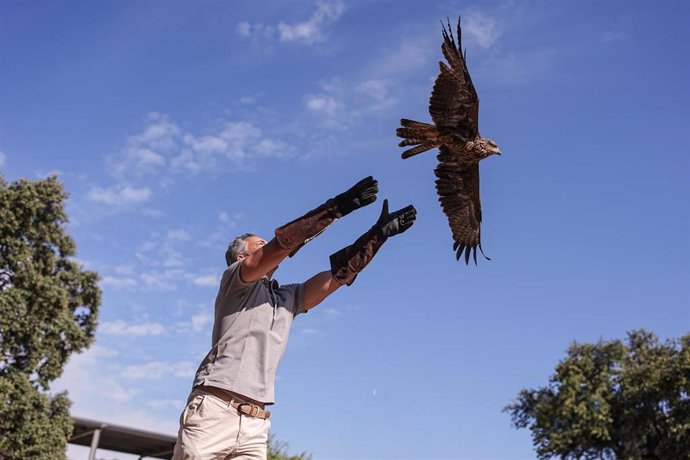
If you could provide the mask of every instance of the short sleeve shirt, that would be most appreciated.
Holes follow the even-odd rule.
[[[304,284],[290,284],[281,286],[274,280],[262,279],[248,284],[240,278],[241,260],[227,268],[223,275],[215,304],[215,316],[212,337],[212,347],[200,365],[195,376],[194,385],[208,385],[228,390],[267,404],[275,403],[274,385],[277,366],[285,351],[292,322],[295,316],[304,311]]]

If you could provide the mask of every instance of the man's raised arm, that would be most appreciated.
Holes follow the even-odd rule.
[[[317,305],[337,289],[344,284],[351,285],[356,277],[373,258],[379,249],[388,238],[404,232],[413,225],[416,218],[416,209],[411,205],[392,213],[388,213],[388,201],[384,200],[383,208],[380,217],[374,225],[351,245],[330,256],[331,270],[322,272],[309,279],[304,286],[304,308],[307,310]]]
[[[280,227],[275,230],[275,238],[244,257],[240,272],[242,280],[246,282],[252,282],[261,278],[273,270],[289,255],[293,255],[305,244],[325,230],[331,223],[357,209],[375,202],[378,189],[378,182],[370,176],[362,180],[346,191],[338,195],[299,218],[292,221]]]

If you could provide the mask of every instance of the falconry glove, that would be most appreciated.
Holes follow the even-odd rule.
[[[291,257],[305,244],[325,230],[332,222],[359,208],[374,202],[378,191],[378,182],[370,176],[362,180],[346,191],[327,201],[323,204],[299,218],[292,221],[276,229],[275,234],[278,244],[284,249],[292,250]]]
[[[413,225],[416,218],[416,209],[411,205],[392,213],[388,213],[388,201],[384,200],[383,207],[380,217],[374,225],[351,245],[344,248],[330,256],[331,272],[336,280],[341,284],[352,285],[358,273],[362,271],[373,258],[379,249],[388,238],[404,232]]]

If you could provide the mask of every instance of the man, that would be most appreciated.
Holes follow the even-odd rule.
[[[188,403],[182,414],[173,459],[266,459],[268,435],[270,424],[267,406],[274,403],[274,382],[277,365],[284,352],[293,318],[317,305],[342,285],[350,285],[389,237],[402,233],[415,223],[416,211],[412,205],[392,213],[388,213],[388,202],[384,200],[382,212],[374,226],[349,246],[330,256],[331,269],[317,274],[302,284],[279,285],[272,277],[281,262],[323,231],[335,220],[375,201],[378,190],[377,182],[370,176],[357,183],[353,187],[299,218],[277,229],[274,238],[267,242],[254,234],[245,234],[233,240],[226,253],[227,268],[223,275],[216,300],[211,349],[198,368]]]

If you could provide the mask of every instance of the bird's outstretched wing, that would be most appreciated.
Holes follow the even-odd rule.
[[[435,81],[429,103],[429,112],[438,130],[442,133],[452,133],[461,137],[466,141],[472,141],[478,134],[478,122],[479,100],[470,76],[461,47],[461,34],[460,19],[458,19],[457,31],[458,41],[457,46],[448,21],[448,29],[443,25],[443,38],[442,51],[449,65],[439,61],[440,72]]]
[[[442,209],[446,215],[452,232],[454,243],[453,247],[458,261],[464,253],[466,265],[472,253],[475,264],[477,263],[476,255],[478,246],[482,254],[480,228],[482,217],[479,189],[479,167],[478,162],[468,167],[454,162],[446,147],[441,147],[441,153],[437,156],[439,163],[435,170],[436,179],[436,187]]]

